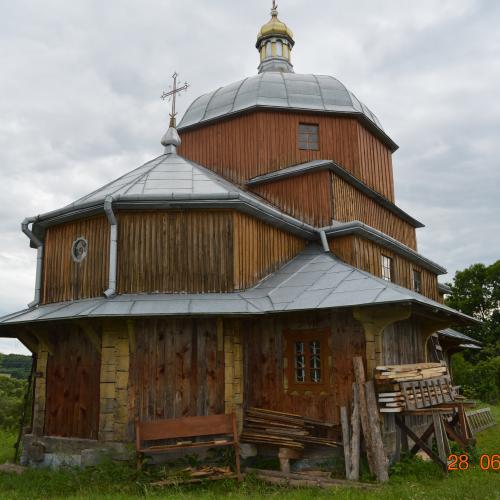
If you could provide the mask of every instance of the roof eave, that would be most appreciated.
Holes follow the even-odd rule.
[[[389,148],[393,154],[400,147],[391,139],[389,135],[361,111],[351,111],[311,109],[298,107],[284,107],[260,104],[256,104],[240,109],[230,111],[222,115],[204,119],[184,126],[181,121],[177,128],[178,132],[182,135],[182,132],[191,130],[222,121],[228,118],[233,118],[240,115],[250,113],[260,109],[266,110],[299,112],[314,114],[339,115],[353,117],[357,119]]]
[[[358,179],[337,163],[332,160],[315,160],[309,162],[288,167],[255,177],[247,181],[246,185],[250,187],[257,186],[266,183],[276,182],[284,178],[288,178],[307,174],[314,171],[323,170],[329,170],[343,179],[387,209],[416,228],[423,228],[425,225],[412,217],[396,205]]]
[[[354,221],[346,223],[339,223],[336,225],[323,228],[327,237],[338,237],[355,234],[363,237],[394,251],[434,273],[438,275],[446,274],[447,270],[436,263],[419,254],[409,247],[389,236],[359,221]]]

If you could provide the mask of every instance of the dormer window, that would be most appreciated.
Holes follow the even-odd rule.
[[[300,123],[298,131],[298,141],[299,149],[304,150],[319,150],[319,125],[315,124],[308,124]]]

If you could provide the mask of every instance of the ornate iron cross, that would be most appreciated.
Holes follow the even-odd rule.
[[[182,91],[187,90],[189,86],[188,82],[184,82],[184,85],[180,87],[177,87],[177,81],[178,75],[176,71],[172,76],[173,80],[173,85],[170,91],[166,92],[164,91],[160,98],[163,100],[168,99],[172,99],[172,106],[170,116],[170,126],[175,128],[176,124],[176,118],[175,120],[177,114],[176,109],[176,95]]]

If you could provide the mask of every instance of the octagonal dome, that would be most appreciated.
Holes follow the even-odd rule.
[[[382,126],[375,114],[366,106],[336,78],[324,75],[271,72],[262,73],[228,85],[203,95],[194,100],[185,113],[179,125],[179,130],[221,118],[257,107],[322,112],[342,113],[356,115],[364,120],[367,124],[375,127],[388,141],[392,142],[383,130]]]

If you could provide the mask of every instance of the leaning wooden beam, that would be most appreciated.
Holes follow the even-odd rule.
[[[347,408],[343,406],[340,409],[342,433],[345,463],[346,478],[350,480],[351,472],[351,466],[350,443],[350,435],[349,428],[348,415]]]
[[[359,389],[357,383],[352,383],[352,404],[351,427],[352,431],[350,457],[351,462],[349,479],[355,481],[359,480],[359,470],[360,448],[360,425],[359,402]]]
[[[381,433],[378,408],[377,405],[373,379],[365,383],[365,394],[368,412],[368,418],[370,429],[371,445],[375,460],[375,472],[377,479],[381,482],[385,482],[389,480],[388,471],[388,461],[385,452]]]
[[[376,468],[374,455],[373,455],[371,447],[368,443],[371,443],[369,422],[368,417],[368,412],[365,394],[365,375],[362,357],[354,357],[353,362],[355,378],[359,391],[359,405],[361,425],[366,445],[367,458],[370,470],[374,474]]]

